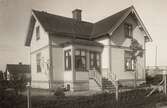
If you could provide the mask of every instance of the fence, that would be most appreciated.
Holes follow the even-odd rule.
[[[60,98],[56,100],[42,100],[42,102],[34,104],[33,104],[32,108],[153,108],[154,105],[155,107],[155,103],[152,103],[158,101],[153,99],[155,99],[156,98],[148,97],[150,98],[145,97],[148,92],[147,90],[135,90],[133,91],[125,92],[120,94],[119,96],[119,100],[118,103],[115,99],[115,98],[114,94],[103,93],[103,94],[96,95],[85,97],[70,97]],[[155,97],[158,99],[160,98]],[[142,106],[144,107],[141,107]]]

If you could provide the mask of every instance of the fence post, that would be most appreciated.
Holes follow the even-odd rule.
[[[116,93],[115,94],[116,98],[115,96],[117,102],[119,98],[119,90],[118,85],[118,81],[116,81],[115,83]]]
[[[166,96],[166,91],[167,87],[166,89],[167,84],[166,79],[166,73],[164,76],[164,92]]]
[[[30,88],[31,90],[31,85],[29,81],[27,84],[27,108],[31,108],[31,91]]]

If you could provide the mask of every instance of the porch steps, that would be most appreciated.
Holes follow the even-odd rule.
[[[116,89],[112,82],[106,78],[102,78],[102,88],[104,91],[115,92]]]

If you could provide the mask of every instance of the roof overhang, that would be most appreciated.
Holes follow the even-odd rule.
[[[35,19],[33,15],[32,14],[29,22],[29,24],[28,29],[25,42],[25,46],[30,46],[31,41],[34,28],[36,20]]]
[[[65,47],[71,45],[78,45],[89,46],[100,47],[104,47],[103,44],[99,43],[99,42],[87,40],[79,39],[74,39],[70,40],[66,42],[60,44],[60,46]]]

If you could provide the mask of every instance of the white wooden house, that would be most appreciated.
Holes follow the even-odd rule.
[[[117,80],[121,86],[133,86],[134,78],[133,63],[131,59],[131,50],[129,46],[131,45],[131,40],[135,39],[141,44],[144,51],[144,57],[137,57],[137,76],[136,80],[138,85],[145,82],[145,46],[146,42],[151,41],[151,38],[147,30],[133,6],[131,6],[119,12],[99,21],[95,23],[88,22],[82,21],[80,9],[75,9],[72,13],[74,18],[69,18],[61,16],[55,15],[42,11],[32,10],[31,18],[29,24],[25,45],[30,47],[31,51],[31,63],[32,87],[39,88],[52,89],[63,86],[68,88],[73,91],[80,90],[101,90],[104,86],[104,81],[110,82],[114,84]]]

